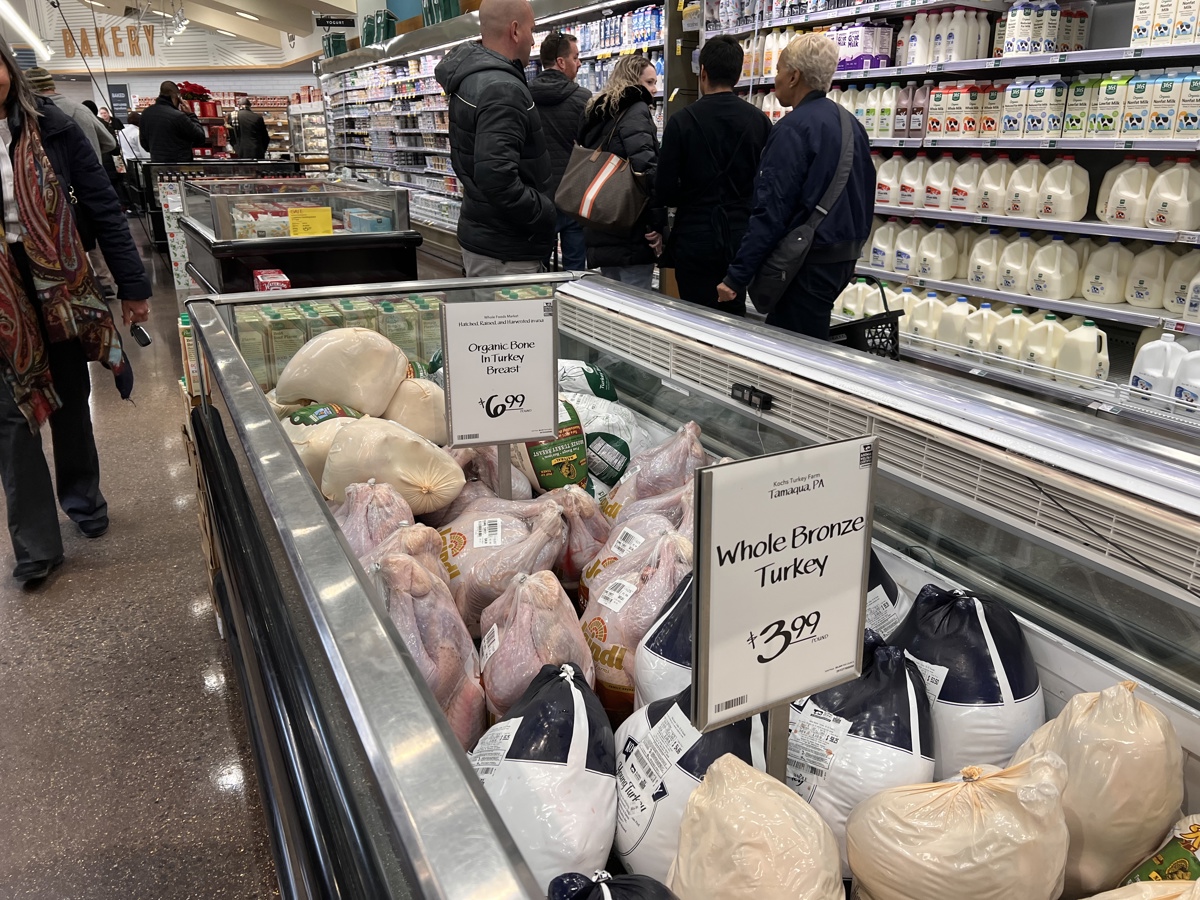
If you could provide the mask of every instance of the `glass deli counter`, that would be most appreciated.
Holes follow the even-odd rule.
[[[189,273],[209,292],[231,293],[256,289],[255,272],[276,269],[286,275],[292,288],[351,283],[368,283],[416,277],[416,250],[422,238],[409,228],[407,191],[383,187],[373,188],[351,182],[337,182],[315,177],[304,178],[185,181],[183,185],[183,216],[180,226],[187,243]]]
[[[873,534],[876,551],[901,588],[913,595],[928,583],[971,590],[1000,600],[1018,617],[1038,668],[1050,717],[1076,692],[1099,690],[1128,677],[1140,683],[1139,695],[1170,718],[1183,744],[1188,795],[1200,788],[1200,453],[1191,445],[1012,393],[946,381],[934,373],[732,319],[597,278],[565,275],[322,288],[272,294],[267,314],[352,302],[381,308],[398,297],[439,297],[549,286],[557,297],[559,357],[594,363],[608,373],[623,405],[668,430],[694,419],[709,454],[739,458],[870,433],[880,437]],[[320,494],[282,429],[247,358],[261,354],[261,294],[201,298],[188,303],[206,389],[188,421],[217,559],[214,589],[240,677],[285,897],[353,895],[493,900],[544,896]],[[734,384],[753,386],[770,400],[753,410],[731,396]],[[422,354],[438,342],[430,329]]]

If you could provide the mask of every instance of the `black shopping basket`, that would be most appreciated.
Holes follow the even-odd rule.
[[[870,281],[876,283],[880,291],[885,311],[869,317],[832,325],[830,329],[830,341],[839,345],[895,360],[900,359],[899,320],[904,314],[903,310],[890,310],[882,283],[874,276],[864,276]]]

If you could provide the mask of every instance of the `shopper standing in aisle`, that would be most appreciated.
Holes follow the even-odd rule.
[[[147,321],[151,287],[114,190],[80,127],[46,98],[36,98],[6,43],[0,41],[0,177],[4,199],[4,241],[0,243],[0,471],[7,502],[8,524],[17,565],[12,576],[22,583],[39,582],[63,561],[63,547],[50,472],[42,448],[40,428],[49,419],[53,443],[58,504],[88,538],[100,537],[109,527],[107,504],[100,490],[99,465],[89,410],[90,380],[87,361],[98,361],[115,372],[119,385],[132,386],[132,377],[112,315],[83,261],[81,229],[94,232],[116,271],[124,324]]]
[[[242,99],[236,119],[237,136],[235,146],[235,151],[238,157],[244,159],[265,159],[270,139],[268,130],[262,115],[253,111],[250,99]]]
[[[651,197],[641,220],[628,234],[617,235],[585,227],[588,261],[591,267],[600,269],[603,276],[650,291],[656,257],[662,251],[662,233],[665,229],[666,212],[653,196],[659,149],[658,132],[650,111],[658,81],[654,66],[643,55],[622,56],[616,63],[605,87],[589,101],[579,141],[584,147],[606,151],[629,161],[632,170],[643,177],[643,186]]]
[[[130,112],[124,129],[119,132],[118,139],[122,154],[126,160],[139,159],[149,159],[149,153],[140,143],[140,132],[141,114],[135,111]]]
[[[540,56],[543,72],[528,85],[539,113],[546,136],[552,171],[546,192],[553,199],[562,179],[583,120],[586,105],[591,96],[590,92],[575,82],[580,66],[578,43],[575,36],[553,30],[541,45]],[[586,246],[582,229],[578,222],[560,211],[557,215],[557,230],[562,250],[562,267],[567,270],[581,270],[586,268]]]
[[[464,195],[457,232],[467,277],[538,273],[554,247],[557,211],[546,191],[552,170],[540,118],[523,74],[533,47],[534,14],[528,0],[483,0],[479,13],[482,41],[464,43],[450,51],[437,66],[434,75],[449,97],[452,165],[463,185]]]
[[[160,86],[160,93],[155,103],[142,112],[140,140],[142,147],[149,152],[151,161],[155,163],[184,163],[193,160],[193,147],[204,146],[206,135],[203,127],[188,104],[181,98],[179,88],[174,82],[164,81]]]
[[[859,122],[852,123],[853,147],[843,146],[839,106],[826,97],[837,63],[837,46],[825,35],[807,34],[796,37],[780,54],[775,83],[776,99],[793,110],[775,125],[765,147],[755,184],[754,207],[742,244],[718,291],[721,301],[732,302],[752,282],[762,266],[785,237],[808,220],[835,177],[843,153],[854,153],[847,183],[815,233],[810,254],[768,316],[766,323],[827,341],[834,301],[853,275],[856,261],[869,234],[873,211],[875,175],[867,133]]]
[[[120,150],[119,132],[124,126],[111,120],[111,114],[106,118],[103,114],[108,112],[107,108],[98,108],[94,101],[86,100],[82,104],[92,112],[110,133],[118,145],[113,151],[101,154],[101,162],[127,215],[132,212],[132,207],[125,184],[125,174],[124,157]],[[105,266],[105,280],[111,281],[111,274]]]
[[[741,75],[745,52],[735,38],[723,35],[707,40],[700,52],[700,99],[671,117],[666,125],[656,179],[657,198],[664,206],[677,208],[665,256],[673,263],[680,298],[741,317],[745,315],[744,291],[731,302],[719,302],[716,291],[746,232],[758,164],[771,130],[770,119],[751,104],[741,100],[732,90]]]

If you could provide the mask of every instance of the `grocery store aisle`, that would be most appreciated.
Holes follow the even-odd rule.
[[[180,438],[184,409],[177,383],[181,371],[175,323],[178,302],[167,271],[155,254],[145,254],[157,284],[149,328],[155,342],[144,350],[125,338],[136,376],[135,405],[120,401],[107,371],[92,363],[92,408],[111,520],[109,534],[90,542],[62,515],[66,563],[37,590],[22,590],[8,577],[14,564],[6,534],[0,544],[0,865],[0,900],[249,899],[278,896],[237,686],[216,623],[199,542],[194,476]],[[140,228],[131,220],[135,236],[146,243]]]

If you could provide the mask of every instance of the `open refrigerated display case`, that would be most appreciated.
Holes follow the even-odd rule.
[[[272,383],[270,346],[255,323],[265,312],[354,304],[453,302],[457,291],[486,296],[535,286],[556,291],[560,358],[584,360],[607,371],[623,405],[647,422],[668,430],[694,420],[711,455],[739,458],[865,434],[880,437],[873,538],[885,566],[909,596],[930,582],[995,597],[1017,615],[1038,667],[1048,715],[1055,715],[1072,695],[1134,678],[1141,696],[1170,718],[1183,744],[1188,795],[1200,790],[1200,597],[1200,456],[1190,441],[1144,431],[998,388],[991,389],[716,315],[593,277],[544,276],[346,287],[197,299],[188,303],[207,388],[191,416],[203,501],[217,553],[214,588],[239,669],[283,877],[341,887],[369,885],[380,896],[512,898],[540,896],[519,851],[381,607],[370,580],[349,550],[324,499],[279,427],[264,392]],[[771,398],[759,412],[731,398],[734,384],[751,385]],[[441,340],[431,322],[417,351],[428,359]]]
[[[303,171],[308,172],[327,171],[329,166],[329,133],[324,102],[318,100],[303,103],[293,104],[288,107],[288,125],[291,138],[292,157],[300,164]]]

